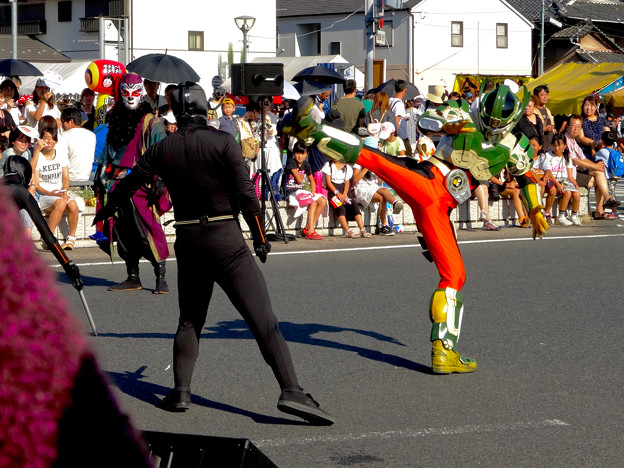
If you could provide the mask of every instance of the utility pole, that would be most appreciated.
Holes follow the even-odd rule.
[[[18,31],[17,4],[17,0],[11,0],[11,10],[12,32],[12,59],[18,59],[17,52],[17,39]]]
[[[543,75],[544,69],[544,36],[545,14],[545,0],[542,0],[541,21],[540,45],[540,53],[539,72],[539,76]]]
[[[365,35],[366,47],[365,70],[365,92],[374,87],[373,67],[374,59],[374,28],[375,24],[374,5],[374,0],[365,0]]]

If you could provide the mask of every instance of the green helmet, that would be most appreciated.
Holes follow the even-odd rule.
[[[500,85],[499,87],[484,95],[479,102],[479,108],[478,125],[479,129],[489,141],[500,141],[510,132],[521,117],[528,101],[529,96],[528,91],[524,93],[525,99],[521,102],[507,85]]]

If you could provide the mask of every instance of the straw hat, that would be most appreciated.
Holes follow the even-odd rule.
[[[443,85],[437,85],[435,87],[434,85],[433,93],[428,93],[427,95],[427,99],[433,103],[436,104],[442,104],[444,101],[446,91]]]

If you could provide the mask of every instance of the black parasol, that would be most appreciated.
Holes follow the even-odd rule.
[[[138,58],[127,65],[126,68],[129,72],[133,72],[138,74],[142,77],[152,81],[168,83],[181,83],[187,81],[197,82],[201,79],[199,76],[188,63],[181,59],[171,55],[165,54],[149,54]]]
[[[292,81],[300,82],[305,81],[319,81],[326,84],[343,84],[346,80],[339,73],[329,68],[317,65],[315,66],[305,68],[297,73],[292,79]]]
[[[0,76],[11,76],[15,75],[22,76],[43,76],[42,72],[34,66],[28,62],[22,60],[16,59],[7,59],[0,61]]]
[[[394,87],[397,80],[393,79],[379,85],[375,90],[374,88],[374,93],[385,92],[389,97],[393,97],[395,94],[395,89]],[[407,82],[407,92],[404,99],[411,100],[422,93],[419,90],[416,86],[409,82]]]

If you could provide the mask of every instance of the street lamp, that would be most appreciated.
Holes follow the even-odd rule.
[[[243,32],[243,44],[244,56],[241,62],[246,62],[249,50],[249,46],[247,38],[247,34],[254,24],[255,24],[256,18],[251,16],[239,16],[234,19],[237,27]]]

